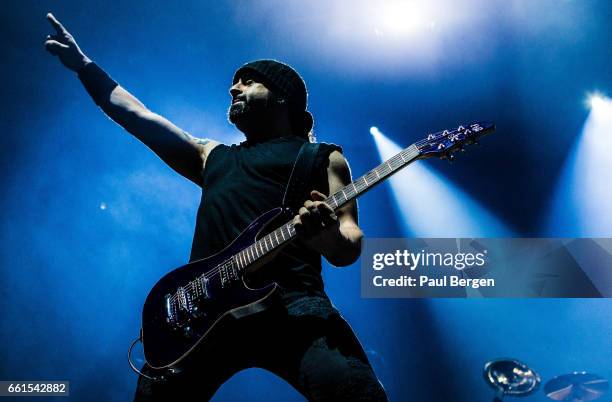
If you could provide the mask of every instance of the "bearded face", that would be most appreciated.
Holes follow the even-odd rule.
[[[230,93],[232,97],[232,102],[228,110],[228,120],[239,128],[242,132],[251,131],[267,121],[273,112],[274,103],[273,100],[275,96],[266,86],[251,75],[246,73],[230,88]]]
[[[228,120],[233,124],[238,124],[242,122],[246,122],[252,119],[257,117],[258,111],[261,112],[263,108],[257,102],[252,100],[243,99],[235,101],[231,104],[228,110]]]

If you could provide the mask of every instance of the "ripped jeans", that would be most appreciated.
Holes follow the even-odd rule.
[[[333,306],[327,297],[323,295],[282,296],[282,301],[278,306],[257,314],[237,319],[226,326],[217,335],[214,348],[199,351],[194,361],[180,373],[163,382],[149,380],[143,377],[139,378],[134,401],[208,401],[223,383],[240,370],[253,367],[263,368],[284,379],[310,401],[388,401],[384,390],[374,373],[363,349],[350,327]],[[250,395],[244,394],[244,400],[248,400]]]

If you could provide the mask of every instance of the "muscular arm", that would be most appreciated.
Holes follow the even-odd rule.
[[[45,46],[50,53],[58,57],[64,66],[77,73],[96,102],[108,116],[145,144],[173,169],[196,184],[201,185],[201,174],[208,155],[215,146],[219,145],[217,141],[197,139],[179,128],[163,117],[151,111],[140,101],[121,86],[116,86],[113,80],[100,70],[96,70],[90,59],[81,51],[74,38],[50,12],[47,17],[57,34],[47,36]]]
[[[174,170],[196,184],[201,185],[202,179],[201,175],[207,156],[213,148],[220,143],[206,139],[199,139],[192,136],[163,117],[149,110],[136,98],[121,86],[117,86],[112,91],[108,100],[100,103],[102,110],[113,120],[146,145]]]
[[[364,235],[358,225],[358,214],[355,200],[334,211],[323,201],[326,196],[314,190],[311,194],[313,200],[307,201],[300,210],[300,214],[293,220],[299,233],[304,237],[307,245],[321,253],[330,263],[336,266],[343,266],[350,265],[358,259],[361,251],[361,240]],[[340,152],[335,151],[330,154],[327,172],[330,194],[334,193],[351,182],[351,173],[347,162]]]

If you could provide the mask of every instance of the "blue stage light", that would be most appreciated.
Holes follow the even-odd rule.
[[[595,92],[586,95],[586,104],[591,110],[583,127],[582,132],[576,142],[572,147],[563,167],[558,182],[547,224],[547,230],[550,235],[573,237],[610,237],[612,233],[612,189],[607,178],[612,169],[612,161],[608,152],[612,147],[612,100],[601,93]]]
[[[389,180],[406,235],[422,237],[500,237],[511,236],[512,232],[490,212],[458,187],[427,166],[427,162],[418,161],[391,177],[390,182]],[[389,139],[374,126],[370,130],[373,135],[381,159],[385,160],[400,152],[402,148]]]

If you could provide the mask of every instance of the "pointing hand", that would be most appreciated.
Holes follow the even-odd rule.
[[[47,13],[47,18],[57,33],[51,35],[47,35],[45,43],[45,48],[53,55],[58,56],[63,65],[73,71],[77,72],[91,61],[81,50],[73,37],[55,17],[51,13]]]

